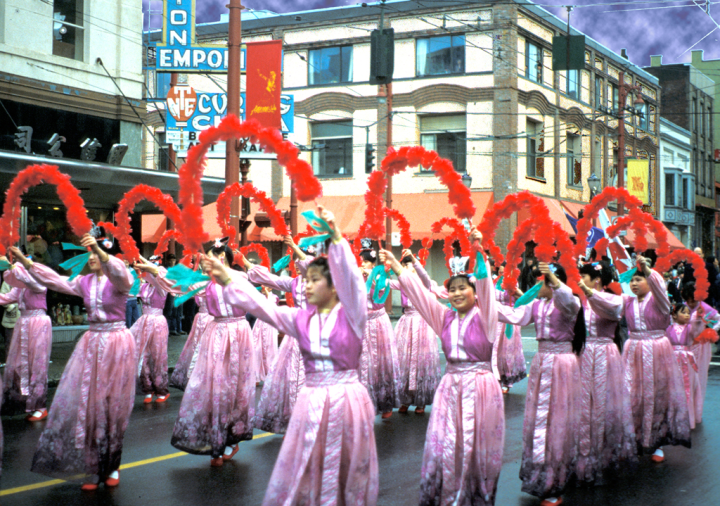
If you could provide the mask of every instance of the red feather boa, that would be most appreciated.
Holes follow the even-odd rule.
[[[383,172],[379,171],[373,171],[367,179],[368,188],[364,196],[366,204],[365,214],[365,218],[361,229],[364,230],[362,237],[367,237],[378,241],[382,240],[385,233],[385,229],[383,217],[384,201],[384,196],[387,186],[387,181]]]
[[[189,150],[186,162],[179,170],[180,188],[179,200],[183,211],[184,230],[189,249],[194,251],[201,250],[203,242],[208,241],[208,235],[203,229],[202,214],[203,194],[200,180],[203,174],[206,154],[211,145],[219,141],[229,141],[242,138],[261,145],[266,152],[273,152],[277,154],[278,163],[284,167],[293,184],[297,197],[301,201],[310,201],[322,196],[322,186],[314,174],[310,164],[298,158],[300,151],[293,143],[285,140],[277,129],[263,127],[255,120],[240,122],[235,115],[229,115],[216,127],[212,127],[202,132],[199,137],[200,142]]]
[[[266,267],[266,268],[270,269],[270,260],[268,252],[266,248],[258,243],[252,243],[239,249],[240,253],[247,257],[248,252],[253,252],[257,253],[261,261],[261,265]]]
[[[695,290],[694,297],[696,301],[701,301],[707,298],[710,285],[708,279],[708,273],[703,259],[696,253],[688,249],[680,249],[659,258],[655,266],[655,270],[661,273],[671,270],[672,266],[681,261],[689,261],[693,267],[695,279]]]
[[[455,240],[459,241],[462,254],[470,257],[470,261],[468,265],[468,270],[472,271],[473,264],[472,253],[472,247],[466,230],[464,226],[458,219],[451,217],[445,217],[432,224],[430,229],[434,233],[440,233],[444,226],[448,226],[452,231],[449,236],[444,239],[444,250],[446,262],[446,266],[450,273],[450,261],[453,256],[453,250],[452,245]]]
[[[427,259],[429,257],[430,251],[431,246],[432,248],[433,240],[430,238],[423,238],[422,241],[422,249],[418,253],[417,257],[419,262],[425,267]]]
[[[160,256],[164,254],[168,249],[169,244],[170,240],[174,240],[180,242],[182,241],[182,237],[180,233],[176,230],[166,230],[163,234],[155,249],[154,254]]]
[[[60,172],[57,166],[44,164],[30,166],[18,173],[11,183],[7,191],[2,216],[0,220],[0,254],[5,254],[6,248],[16,243],[19,239],[19,225],[21,210],[21,197],[30,188],[43,183],[55,185],[58,196],[67,209],[67,220],[73,233],[78,236],[82,236],[92,228],[92,222],[89,218],[79,191],[70,181],[70,176]]]
[[[392,209],[384,208],[384,215],[389,216],[397,223],[400,234],[400,242],[403,248],[408,249],[412,246],[412,237],[410,231],[410,224],[403,214],[396,209]]]
[[[216,204],[217,214],[217,221],[225,236],[229,237],[229,247],[233,248],[237,248],[237,230],[230,223],[231,205],[232,197],[243,197],[250,198],[259,204],[261,210],[267,214],[274,231],[276,235],[283,237],[290,233],[282,213],[275,205],[272,199],[268,198],[266,193],[257,189],[250,183],[246,183],[242,186],[239,182],[226,187],[218,197]]]

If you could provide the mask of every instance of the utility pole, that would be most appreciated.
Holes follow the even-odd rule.
[[[227,113],[240,117],[240,78],[241,68],[240,64],[241,52],[241,10],[245,7],[241,6],[241,0],[230,0],[228,5],[229,11],[228,56],[227,91]],[[225,182],[226,186],[239,182],[240,170],[240,161],[239,157],[240,147],[240,140],[229,140],[226,144]],[[232,197],[230,211],[230,223],[236,230],[240,230],[240,205],[238,197]]]
[[[634,104],[643,104],[641,96],[642,87],[639,85],[632,85],[625,83],[624,76],[624,71],[620,71],[618,79],[619,80],[618,89],[618,110],[617,114],[618,122],[618,165],[617,169],[618,181],[618,187],[625,188],[625,137],[624,114],[624,110],[626,106],[626,100],[629,93],[637,93],[638,97]],[[617,215],[621,217],[624,213],[624,205],[618,202]]]
[[[176,153],[172,144],[168,144],[168,169],[172,172],[177,172],[176,158]],[[176,243],[175,239],[171,239],[168,244],[168,254],[176,255]],[[170,84],[171,88],[178,84],[178,74],[173,71],[170,75]],[[174,224],[171,219],[166,219],[166,230],[170,230],[174,228]],[[156,94],[157,92],[157,85],[156,87]]]

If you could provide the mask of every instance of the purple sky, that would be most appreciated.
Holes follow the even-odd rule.
[[[575,0],[569,2],[578,6],[572,12],[571,25],[617,53],[623,48],[627,48],[630,60],[637,65],[646,66],[650,64],[650,55],[662,54],[664,64],[690,61],[690,47],[697,43],[693,48],[705,50],[704,59],[720,59],[720,27],[699,43],[700,39],[717,26],[704,10],[705,1],[716,2],[711,8],[711,15],[720,25],[720,0],[697,0],[703,7],[703,11],[688,1],[670,2],[666,0],[656,0],[652,3],[639,0]],[[357,4],[358,0],[244,0],[243,4],[248,8],[269,10],[277,12],[293,12],[328,7]],[[228,0],[196,0],[197,22],[209,22],[219,20],[221,14],[226,13]],[[162,2],[158,0],[142,0],[143,11],[147,11],[150,2],[154,11],[161,11],[152,17],[153,28],[159,27],[162,13]],[[566,20],[565,7],[546,7],[562,19]],[[556,0],[536,0],[536,3],[557,6],[564,3]],[[676,5],[685,5],[685,7],[665,8]],[[625,4],[608,6],[602,4]]]

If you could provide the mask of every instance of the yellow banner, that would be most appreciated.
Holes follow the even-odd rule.
[[[645,204],[649,204],[649,160],[645,159],[626,159],[627,167],[627,180],[626,184],[628,192],[639,199]]]

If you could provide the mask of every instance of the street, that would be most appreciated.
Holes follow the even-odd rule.
[[[210,468],[210,458],[188,455],[177,451],[168,443],[179,407],[181,392],[171,389],[171,399],[165,404],[144,405],[138,394],[126,437],[120,486],[113,490],[101,486],[97,492],[81,492],[78,484],[52,480],[29,471],[34,450],[44,423],[29,424],[22,416],[4,417],[5,447],[0,495],[0,504],[18,506],[97,505],[130,506],[151,505],[155,506],[236,505],[260,505],[283,437],[257,431],[255,440],[241,443],[241,449],[232,461],[219,468]],[[720,445],[720,357],[715,355],[711,369],[703,423],[693,432],[692,449],[666,448],[666,463],[657,465],[644,456],[636,470],[630,469],[621,477],[603,486],[591,488],[571,486],[564,497],[564,504],[582,506],[622,506],[715,504],[720,494],[720,481],[716,477],[715,453]],[[419,417],[411,410],[406,416],[395,412],[389,420],[376,419],[375,430],[380,466],[380,505],[414,505],[418,502],[421,459],[429,413]],[[525,379],[506,395],[506,441],[503,468],[498,489],[496,505],[528,506],[540,504],[537,498],[521,493],[518,475],[521,453],[521,437],[526,383]],[[528,365],[536,347],[529,335],[523,340]]]

